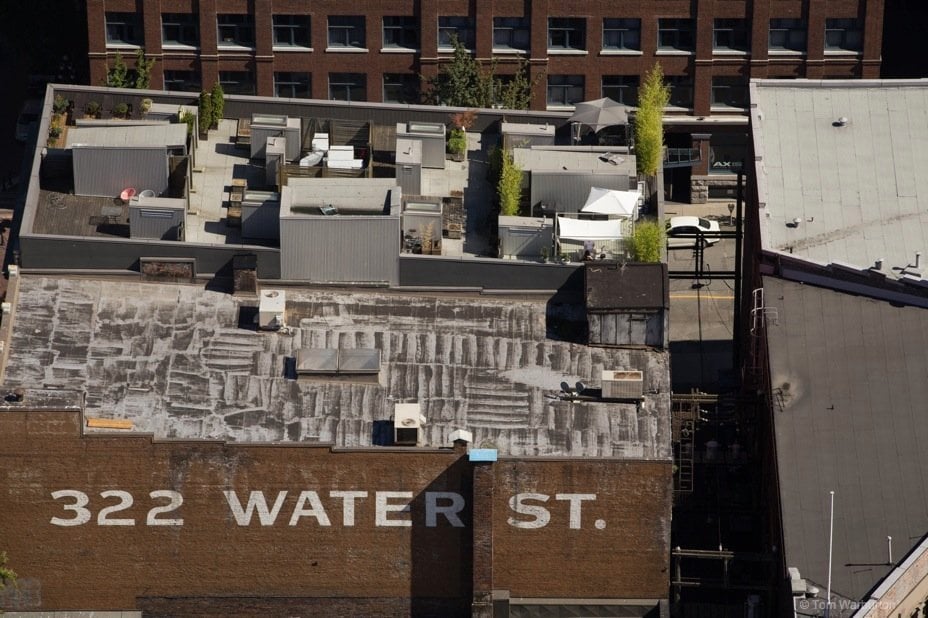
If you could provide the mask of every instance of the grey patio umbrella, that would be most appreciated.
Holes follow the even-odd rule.
[[[628,124],[628,114],[626,106],[607,97],[591,101],[578,103],[572,116],[569,118],[569,122],[575,122],[590,127],[595,133],[606,127]]]

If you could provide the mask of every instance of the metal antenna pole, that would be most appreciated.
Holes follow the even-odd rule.
[[[829,618],[831,605],[831,593],[832,571],[833,537],[834,513],[834,497],[835,493],[832,489],[830,492],[830,515],[829,538],[828,561],[828,576],[826,596],[825,618]]]

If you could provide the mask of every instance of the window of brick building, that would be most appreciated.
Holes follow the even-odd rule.
[[[199,28],[197,15],[190,13],[167,13],[162,15],[162,42],[164,46],[174,46],[195,47],[199,47]]]
[[[383,47],[391,49],[406,49],[415,50],[419,48],[419,31],[417,22],[415,16],[383,16]]]
[[[218,38],[218,44],[221,46],[234,46],[253,47],[255,42],[255,33],[253,16],[246,14],[217,14]]]
[[[528,51],[530,43],[530,26],[527,18],[523,17],[494,17],[493,32],[493,47],[494,51]]]
[[[692,77],[685,76],[669,76],[665,77],[665,81],[670,87],[670,106],[685,108],[692,108],[694,98]]]
[[[552,51],[573,50],[577,51],[586,49],[586,20],[583,18],[568,18],[558,17],[548,19],[548,49]]]
[[[602,77],[602,97],[607,97],[629,106],[636,106],[637,102],[639,82],[639,77],[636,75],[607,75]]]
[[[857,52],[861,51],[863,42],[862,25],[859,19],[849,18],[839,18],[835,19],[826,19],[825,34],[825,49],[828,51],[852,51]]]
[[[712,78],[711,103],[713,107],[717,106],[739,108],[748,108],[748,83],[743,77],[736,77],[718,76]]]
[[[328,48],[357,49],[366,49],[366,41],[365,16],[328,16]]]
[[[732,51],[745,52],[749,50],[747,23],[746,19],[715,19],[713,33],[713,49],[717,51]]]
[[[202,89],[202,81],[200,75],[197,71],[189,70],[164,70],[164,89],[169,91],[200,92]]]
[[[311,98],[311,74],[306,72],[274,72],[274,92],[276,97],[291,98]]]
[[[658,20],[658,49],[662,51],[681,51],[690,52],[694,50],[695,44],[695,25],[693,19],[685,18],[663,18]]]
[[[585,84],[583,75],[549,75],[547,85],[547,105],[553,107],[573,106],[578,103],[584,100],[584,88]]]
[[[383,102],[408,104],[417,103],[419,99],[420,80],[417,74],[404,74],[388,73],[383,75]]]
[[[219,81],[223,89],[226,94],[256,95],[256,85],[254,75],[251,71],[219,71]]]
[[[475,43],[475,28],[473,19],[466,16],[440,16],[438,19],[438,46],[441,51],[449,51],[453,50],[453,42],[454,37],[463,44],[466,49],[474,49]]]
[[[290,47],[311,48],[311,19],[309,15],[273,15],[273,43],[274,47]]]
[[[143,30],[140,16],[136,13],[122,13],[108,12],[105,14],[106,36],[106,42],[110,45],[142,45],[143,41]]]
[[[770,24],[768,48],[773,51],[797,51],[801,52],[806,50],[807,28],[805,21],[800,19],[771,19]]]
[[[641,51],[640,36],[641,23],[640,19],[631,19],[605,18],[603,21],[603,35],[602,50],[612,50]]]
[[[367,97],[366,92],[366,74],[362,73],[329,73],[329,99],[333,100],[354,101],[365,101]]]

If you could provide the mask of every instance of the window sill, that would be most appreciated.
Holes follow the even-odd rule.
[[[129,49],[134,50],[141,49],[141,45],[134,44],[128,43],[107,43],[106,46],[107,49]]]
[[[710,111],[713,113],[723,113],[721,114],[732,113],[743,114],[749,111],[749,107],[739,107],[724,105],[712,104],[710,107]]]
[[[438,47],[437,52],[440,54],[453,54],[456,50],[452,47]],[[470,48],[464,48],[469,53],[474,53],[474,50]]]
[[[693,56],[694,52],[693,51],[674,49],[658,49],[655,53],[655,55],[662,56]]]
[[[221,52],[254,52],[256,48],[247,46],[234,44],[225,44],[221,43],[217,45],[217,50]]]
[[[642,56],[643,52],[639,50],[623,49],[604,49],[599,52],[599,56]]]
[[[492,50],[492,53],[498,55],[527,55],[529,51],[513,48],[498,48],[494,47]]]
[[[831,50],[826,49],[824,52],[824,56],[851,57],[856,58],[864,56],[861,51],[839,49]]]
[[[162,49],[165,51],[199,51],[199,47],[192,45],[183,44],[177,43],[162,44]]]
[[[546,111],[575,111],[575,105],[546,105]]]
[[[749,51],[744,50],[728,49],[713,49],[713,55],[718,56],[725,56],[746,57],[751,55]]]
[[[380,53],[395,54],[415,54],[420,52],[420,50],[415,48],[395,47],[385,47],[380,49]]]
[[[588,55],[588,50],[570,49],[547,49],[547,54],[550,56],[558,55],[573,56],[584,56]]]
[[[805,51],[779,49],[773,50],[768,50],[768,56],[774,56],[797,57],[802,57],[806,55]]]
[[[367,53],[370,51],[366,48],[344,47],[328,47],[324,50],[328,53]]]
[[[310,47],[296,46],[273,46],[271,51],[278,52],[313,52],[314,48]]]

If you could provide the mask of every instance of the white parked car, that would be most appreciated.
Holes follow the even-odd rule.
[[[697,237],[680,237],[681,234],[694,235],[700,232],[705,233],[716,233],[720,231],[718,222],[695,216],[676,216],[670,218],[667,224],[667,243],[669,248],[696,248]],[[719,238],[702,238],[703,246],[709,246],[718,242]]]

